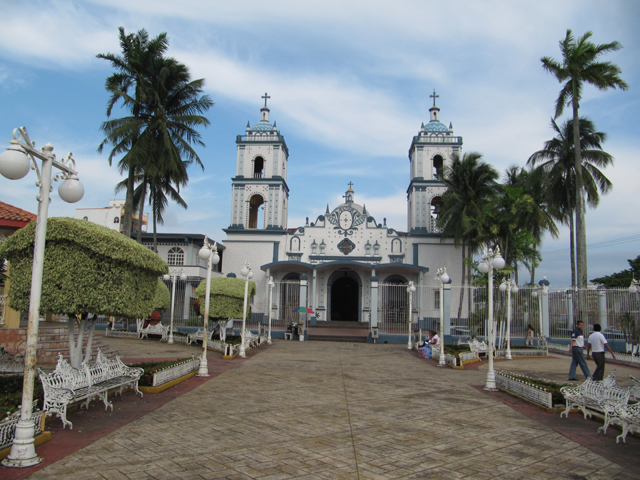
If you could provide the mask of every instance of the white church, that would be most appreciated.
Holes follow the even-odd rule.
[[[452,153],[462,151],[462,137],[454,136],[452,128],[441,123],[434,90],[429,120],[409,142],[409,179],[407,191],[407,226],[393,226],[379,221],[374,212],[357,203],[357,196],[350,183],[342,204],[318,208],[318,216],[304,225],[289,227],[287,220],[290,187],[287,182],[289,151],[283,135],[271,121],[266,94],[259,121],[252,125],[248,122],[245,133],[237,136],[236,176],[232,178],[232,201],[230,226],[224,230],[227,236],[222,266],[223,274],[240,271],[246,261],[250,262],[257,288],[252,311],[268,314],[269,277],[272,277],[278,288],[274,289],[271,305],[273,318],[292,318],[291,310],[303,304],[314,310],[317,321],[338,321],[369,322],[373,327],[383,322],[395,322],[406,325],[406,286],[411,280],[418,287],[411,314],[414,321],[439,315],[435,273],[438,268],[446,267],[451,277],[459,280],[461,273],[461,253],[454,248],[452,239],[442,240],[436,224],[445,188],[441,180],[444,168],[451,163]],[[377,288],[383,286],[400,286],[400,301],[390,291]],[[307,285],[305,299],[291,287],[302,282]],[[398,304],[405,309],[402,319],[398,317]]]

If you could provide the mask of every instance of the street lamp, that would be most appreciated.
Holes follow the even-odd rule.
[[[481,262],[478,267],[479,272],[488,274],[488,336],[489,334],[488,368],[486,384],[484,390],[496,391],[497,387],[495,381],[494,363],[495,345],[495,330],[493,308],[493,272],[494,268],[499,270],[505,267],[505,261],[502,257],[498,246],[496,246],[495,251],[490,248],[484,251]]]
[[[413,347],[412,342],[412,307],[413,293],[417,290],[413,282],[414,281],[410,281],[408,286],[406,290],[408,292],[409,296],[408,322],[408,343],[407,348],[411,351]]]
[[[36,171],[39,192],[36,198],[39,203],[35,231],[30,300],[27,335],[21,414],[16,427],[15,438],[9,456],[2,461],[3,465],[9,467],[28,467],[41,463],[43,459],[36,455],[34,443],[35,425],[31,419],[32,414],[33,394],[37,356],[36,349],[38,341],[38,334],[47,221],[52,180],[63,180],[58,189],[59,197],[67,203],[75,203],[83,197],[84,187],[77,178],[76,165],[71,153],[59,162],[52,152],[54,148],[49,142],[40,150],[36,150],[35,143],[30,140],[25,127],[14,129],[10,146],[0,156],[0,174],[11,180],[17,180],[25,177],[30,168]],[[62,171],[51,178],[53,166]],[[42,160],[42,164],[39,169],[36,159]]]
[[[516,294],[519,290],[518,286],[514,281],[510,280],[504,279],[499,288],[503,292],[507,291],[507,321],[506,344],[506,351],[505,358],[511,360],[512,358],[510,343],[511,312],[511,293]]]
[[[210,245],[207,238],[205,237],[203,247],[199,250],[198,255],[202,260],[208,261],[207,268],[205,306],[203,328],[203,349],[199,368],[197,376],[209,376],[208,371],[207,355],[208,333],[208,324],[210,300],[211,268],[219,263],[220,259],[217,250],[217,243]]]
[[[253,278],[253,273],[250,265],[248,261],[246,261],[244,266],[241,270],[241,274],[245,279],[244,301],[243,310],[242,326],[241,335],[241,343],[239,351],[239,357],[244,358],[246,357],[245,346],[245,325],[247,312],[248,294],[248,283],[251,278]]]
[[[269,291],[268,310],[269,308],[268,319],[268,331],[267,344],[272,344],[271,333],[272,308],[272,301],[273,289],[275,285],[274,281],[272,276],[270,276],[268,281]]]
[[[628,289],[630,293],[638,293],[640,290],[640,282],[635,279],[635,277],[633,277],[632,281]]]
[[[440,308],[440,329],[439,360],[438,367],[446,366],[446,358],[444,350],[444,285],[450,281],[450,278],[446,271],[446,267],[444,267],[437,270],[437,275],[436,279],[440,281],[440,285],[439,290],[440,300],[439,304]]]
[[[167,343],[172,344],[174,343],[173,338],[174,309],[175,305],[175,290],[176,276],[180,275],[179,276],[180,280],[184,281],[188,278],[183,268],[174,268],[169,270],[169,274],[165,274],[162,278],[166,281],[172,280],[172,292],[171,307],[170,326],[169,337]]]

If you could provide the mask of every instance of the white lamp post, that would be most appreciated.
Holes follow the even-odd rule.
[[[511,361],[512,357],[510,343],[511,312],[511,293],[517,293],[519,290],[517,286],[514,281],[504,279],[499,288],[501,292],[507,291],[507,320],[506,343],[506,351],[505,358]]]
[[[630,293],[638,293],[640,290],[640,282],[635,279],[635,277],[633,277],[632,281],[628,289]]]
[[[413,347],[412,342],[412,301],[413,293],[417,290],[413,282],[414,281],[410,281],[408,286],[406,290],[408,292],[409,296],[408,322],[408,343],[407,348],[411,351]]]
[[[245,346],[245,328],[247,311],[248,295],[248,283],[251,278],[253,278],[253,273],[250,265],[248,261],[246,261],[244,266],[241,270],[241,274],[245,279],[244,301],[243,310],[242,326],[241,335],[241,343],[239,351],[239,357],[244,358],[246,357]]]
[[[21,412],[20,419],[16,427],[15,438],[9,456],[2,461],[3,465],[9,467],[28,467],[41,463],[42,459],[36,455],[34,443],[35,425],[31,419],[32,413],[33,393],[37,355],[36,350],[38,339],[38,334],[47,221],[50,198],[51,184],[53,180],[64,179],[58,190],[60,198],[69,203],[75,203],[83,197],[84,188],[77,178],[75,163],[71,153],[65,159],[58,161],[53,153],[53,145],[47,144],[40,150],[35,149],[35,143],[31,141],[24,126],[14,130],[10,146],[0,156],[0,174],[11,180],[17,180],[25,177],[30,168],[36,171],[39,194],[35,197],[39,203],[35,232],[30,299]],[[52,166],[62,171],[52,178]],[[40,169],[36,159],[42,160],[42,164]]]
[[[198,255],[201,259],[207,261],[207,271],[205,297],[205,306],[203,326],[203,349],[199,368],[197,376],[209,376],[208,371],[207,355],[208,333],[208,324],[210,300],[211,268],[219,263],[220,259],[217,250],[217,244],[215,241],[212,247],[209,243],[207,238],[205,237],[203,247],[199,250]]]
[[[497,245],[495,251],[491,249],[485,250],[482,257],[482,261],[477,268],[482,273],[488,273],[488,325],[489,346],[488,357],[488,368],[486,384],[484,390],[496,391],[497,387],[495,381],[494,363],[495,347],[495,330],[493,308],[493,272],[494,268],[499,270],[505,267],[505,261],[500,254],[499,248]]]
[[[439,357],[439,361],[438,366],[441,367],[446,366],[446,358],[444,350],[444,304],[443,306],[444,298],[444,285],[450,281],[450,278],[447,273],[445,267],[438,269],[436,279],[440,280],[440,303],[440,328]]]
[[[268,282],[269,290],[269,294],[268,307],[269,311],[268,316],[268,331],[267,344],[272,344],[271,333],[272,308],[272,301],[273,289],[275,284],[271,275]]]
[[[165,274],[162,278],[166,281],[172,280],[172,296],[171,303],[170,326],[169,337],[167,343],[172,344],[174,343],[173,338],[174,308],[175,306],[175,291],[176,277],[179,275],[180,280],[186,281],[188,277],[184,272],[183,268],[174,268],[169,270],[169,274]]]

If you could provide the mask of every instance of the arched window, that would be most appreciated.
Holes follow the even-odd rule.
[[[261,195],[254,195],[249,202],[249,229],[255,229],[262,228],[264,222],[263,217],[264,210],[263,205],[264,201]]]
[[[436,155],[433,160],[433,178],[435,179],[442,180],[443,178],[443,167],[444,161],[442,156],[440,155]]]
[[[431,213],[431,217],[430,221],[431,225],[431,232],[435,233],[439,233],[441,230],[437,225],[441,209],[442,209],[443,203],[442,197],[436,195],[431,201],[430,209]]]
[[[114,217],[113,223],[115,224],[119,224],[120,222],[120,218],[118,217]]]
[[[296,236],[295,236],[291,238],[290,245],[290,251],[295,252],[300,251],[300,238]]]
[[[391,252],[394,253],[400,253],[402,252],[401,241],[400,239],[396,238],[392,240],[391,248]]]
[[[254,161],[254,165],[253,178],[263,178],[264,172],[264,161],[263,157],[259,156],[257,157],[256,157]]]
[[[169,265],[184,265],[184,250],[179,247],[173,247],[169,249],[167,261]]]

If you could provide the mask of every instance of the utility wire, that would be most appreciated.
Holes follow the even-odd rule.
[[[600,248],[622,244],[640,241],[640,234],[631,236],[608,240],[587,245],[587,249],[593,249]],[[543,255],[547,255],[566,252],[570,251],[570,248],[566,248],[557,250],[549,251],[542,251],[541,254]]]

